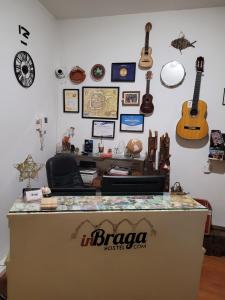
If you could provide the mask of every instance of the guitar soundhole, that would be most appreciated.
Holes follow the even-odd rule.
[[[192,117],[193,116],[196,116],[198,114],[198,110],[196,109],[191,109],[190,113]]]

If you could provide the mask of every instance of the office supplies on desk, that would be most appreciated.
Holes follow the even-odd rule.
[[[97,177],[97,170],[95,169],[83,169],[81,170],[80,171],[80,172],[82,179],[85,185],[86,184],[91,184],[96,177]]]

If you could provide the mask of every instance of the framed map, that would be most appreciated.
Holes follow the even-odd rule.
[[[118,119],[118,114],[119,92],[119,87],[83,87],[82,90],[82,118],[103,119]]]

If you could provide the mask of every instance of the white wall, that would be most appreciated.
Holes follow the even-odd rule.
[[[120,86],[121,91],[126,90],[140,90],[142,95],[145,93],[145,72],[137,69],[135,83],[110,83],[111,62],[138,62],[140,54],[144,41],[144,26],[150,20],[153,26],[150,36],[150,44],[153,50],[154,65],[152,69],[154,76],[151,83],[151,92],[154,98],[155,111],[153,115],[145,119],[145,134],[128,134],[119,132],[119,121],[116,122],[116,135],[114,140],[110,142],[105,142],[105,145],[112,148],[121,140],[128,141],[132,136],[141,139],[146,147],[144,153],[147,149],[147,139],[149,129],[158,131],[160,136],[167,131],[171,139],[171,185],[176,181],[180,181],[185,191],[190,192],[192,196],[207,199],[213,204],[213,221],[215,225],[225,226],[225,202],[224,198],[225,192],[224,178],[225,166],[222,162],[219,166],[214,166],[214,172],[210,174],[203,174],[203,167],[207,159],[209,144],[200,142],[188,142],[176,140],[175,127],[181,115],[181,106],[184,100],[189,100],[193,96],[195,77],[195,61],[198,56],[205,56],[205,74],[202,80],[200,97],[208,103],[208,122],[210,129],[219,129],[225,132],[225,124],[224,120],[225,106],[221,106],[224,84],[224,78],[225,58],[224,54],[225,42],[224,38],[225,20],[225,8],[204,9],[155,13],[86,19],[59,21],[57,22],[61,54],[59,62],[69,70],[74,66],[78,65],[86,70],[87,76],[86,80],[80,85],[75,86],[68,80],[59,81],[58,96],[58,143],[67,128],[71,126],[75,126],[75,145],[81,149],[85,138],[91,138],[91,119],[81,119],[81,114],[63,114],[62,93],[63,88],[79,88],[81,94],[83,86]],[[187,73],[186,78],[182,85],[175,89],[168,89],[160,84],[160,72],[162,65],[172,60],[178,60],[184,65]],[[196,47],[184,50],[182,55],[177,50],[170,46],[170,42],[179,36],[181,31],[185,33],[186,37],[191,42],[197,40]],[[89,73],[92,66],[97,63],[102,63],[106,69],[106,77],[98,84],[91,79]],[[119,113],[138,113],[138,108],[121,107],[121,95]]]
[[[0,57],[0,85],[1,89],[0,100],[0,118],[1,138],[0,155],[1,159],[0,186],[0,258],[7,254],[8,244],[8,237],[7,212],[18,195],[21,194],[22,188],[26,186],[27,182],[19,182],[19,172],[13,167],[16,163],[24,161],[28,154],[32,154],[34,161],[41,163],[45,163],[46,159],[55,152],[56,130],[56,82],[53,70],[56,63],[55,38],[55,20],[41,5],[38,1],[22,0],[0,0],[0,33],[1,38]],[[19,85],[14,74],[13,63],[16,52],[25,50],[32,56],[36,69],[36,77],[32,86],[27,89]],[[43,114],[48,117],[49,122],[47,128],[47,132],[44,151],[40,151],[40,145],[38,136],[35,125],[35,118],[37,114]],[[20,43],[20,37],[18,33],[18,25],[22,25],[29,30],[31,34],[29,38],[27,47]],[[46,184],[45,167],[39,172],[39,179],[31,182],[33,187]]]

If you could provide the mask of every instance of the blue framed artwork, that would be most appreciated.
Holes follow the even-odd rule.
[[[112,63],[111,70],[111,81],[114,82],[134,82],[135,80],[136,67],[136,63],[134,62],[130,62],[132,63]]]
[[[144,130],[144,115],[140,114],[121,114],[120,117],[120,131],[131,132],[143,132]]]

